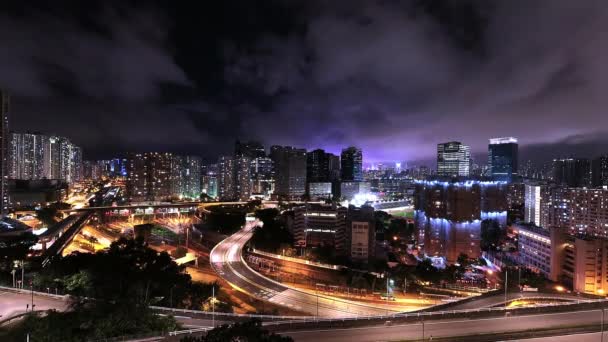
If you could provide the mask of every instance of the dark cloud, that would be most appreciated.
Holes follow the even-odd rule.
[[[488,137],[518,136],[523,150],[555,154],[558,150],[538,146],[566,146],[597,151],[608,150],[602,127],[607,125],[605,92],[608,69],[603,61],[608,54],[604,41],[608,30],[608,5],[600,0],[477,1],[473,0],[356,1],[265,1],[260,4],[247,1],[228,1],[191,8],[184,4],[161,3],[146,8],[97,6],[95,13],[85,10],[63,12],[45,9],[0,15],[0,35],[6,52],[0,55],[0,84],[15,93],[15,128],[46,129],[70,136],[94,155],[133,149],[165,149],[211,156],[230,151],[234,139],[259,139],[268,144],[290,144],[310,148],[323,147],[335,151],[349,143],[362,146],[367,160],[417,160],[433,158],[436,143],[455,139],[471,145],[477,154],[486,151]],[[585,144],[570,144],[566,137],[579,137]]]

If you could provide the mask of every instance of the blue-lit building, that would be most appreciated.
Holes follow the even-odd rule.
[[[464,181],[460,182],[434,181],[418,181],[416,185],[414,196],[415,220],[419,241],[426,255],[443,258],[449,263],[455,263],[459,255],[463,253],[472,258],[480,257],[481,227],[485,220],[495,220],[502,227],[506,226],[507,212],[507,183],[502,181]]]
[[[518,175],[518,142],[516,138],[512,137],[506,137],[502,138],[489,139],[488,154],[488,163],[490,175],[494,180],[510,181]]]

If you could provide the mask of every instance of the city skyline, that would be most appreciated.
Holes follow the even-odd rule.
[[[473,1],[453,2],[353,2],[348,6],[318,1],[268,2],[262,5],[233,1],[223,4],[202,4],[196,9],[183,4],[150,4],[144,8],[123,4],[116,7],[99,2],[83,8],[3,5],[2,23],[18,34],[5,37],[6,54],[0,58],[3,77],[0,86],[12,94],[12,130],[37,131],[71,137],[93,159],[106,159],[120,152],[165,151],[213,159],[232,150],[233,140],[259,140],[267,146],[273,144],[323,149],[336,155],[345,146],[356,145],[366,151],[369,162],[392,160],[417,162],[433,160],[436,142],[458,140],[472,147],[472,156],[485,152],[488,137],[518,136],[522,160],[572,156],[591,157],[606,150],[604,101],[600,94],[605,71],[598,58],[606,54],[597,36],[608,12],[601,3],[549,1],[513,3]],[[360,40],[349,39],[350,32],[355,32]],[[526,39],[519,39],[521,30],[527,30]]]

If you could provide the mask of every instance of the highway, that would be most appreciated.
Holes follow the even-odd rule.
[[[437,337],[452,337],[483,333],[484,334],[516,331],[564,326],[600,324],[602,313],[602,309],[568,312],[478,319],[458,319],[424,322],[424,338]],[[370,341],[397,341],[423,338],[423,327],[422,323],[411,323],[390,325],[390,323],[376,326],[349,328],[314,329],[295,331],[280,331],[284,335],[291,336],[296,342],[315,342],[319,341],[330,342],[350,342],[354,340],[363,342]],[[571,339],[560,339],[560,341],[568,341]]]
[[[244,261],[242,257],[242,248],[251,237],[257,222],[248,222],[243,229],[227,238],[214,247],[210,254],[211,265],[217,274],[238,290],[254,297],[309,314],[314,316],[335,318],[348,317],[354,317],[362,315],[380,315],[398,312],[350,301],[308,293],[286,286],[267,278],[252,270]]]

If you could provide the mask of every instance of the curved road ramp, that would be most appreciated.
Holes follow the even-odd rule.
[[[236,289],[258,299],[270,302],[317,317],[339,318],[389,314],[399,312],[384,308],[380,308],[356,302],[306,292],[281,284],[258,273],[247,265],[242,256],[243,247],[251,237],[257,222],[248,222],[243,229],[227,238],[214,247],[210,254],[211,265],[215,272]]]

